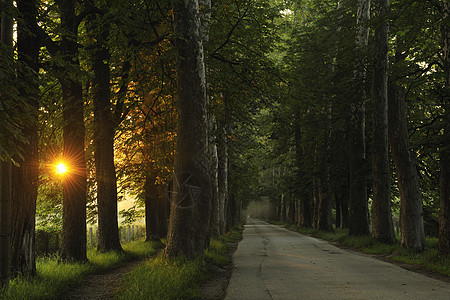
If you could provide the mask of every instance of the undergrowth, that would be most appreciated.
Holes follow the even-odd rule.
[[[241,237],[243,223],[218,239],[212,239],[209,246],[204,252],[203,256],[192,259],[188,259],[181,257],[173,259],[165,258],[161,255],[154,259],[152,259],[129,273],[125,276],[123,286],[116,297],[119,299],[197,299],[201,297],[200,290],[200,285],[207,280],[217,268],[222,267],[230,263],[230,259],[228,255],[228,243],[237,242]]]
[[[87,254],[89,262],[84,263],[62,262],[61,263],[58,256],[38,257],[36,262],[37,270],[37,276],[28,278],[22,277],[18,277],[11,281],[9,289],[0,293],[0,299],[60,299],[62,295],[72,288],[79,286],[84,278],[88,275],[106,271],[131,260],[148,257],[156,253],[155,243],[147,243],[143,241],[133,241],[123,245],[124,253],[110,252],[100,253],[93,249],[89,249]]]
[[[296,225],[292,225],[276,221],[269,221],[273,224],[282,226],[290,230],[295,231],[337,243],[341,246],[353,248],[369,254],[383,255],[392,257],[393,260],[411,264],[418,264],[431,271],[437,272],[450,277],[450,256],[438,256],[438,239],[427,237],[427,249],[420,253],[401,247],[400,243],[394,244],[386,244],[378,241],[370,236],[348,236],[348,229],[336,229],[332,232],[321,231],[311,228],[303,228]]]

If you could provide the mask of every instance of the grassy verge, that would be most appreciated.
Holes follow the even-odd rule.
[[[89,262],[85,263],[74,263],[58,262],[58,256],[46,257],[41,257],[37,259],[37,277],[29,278],[18,277],[11,281],[9,289],[5,292],[0,293],[0,299],[58,299],[71,288],[78,286],[87,275],[104,272],[131,260],[135,259],[148,257],[156,253],[156,249],[155,244],[142,241],[134,241],[123,245],[124,253],[109,252],[105,253],[99,253],[93,249],[88,249],[88,256]]]
[[[240,240],[243,224],[241,224],[219,239],[212,239],[209,246],[201,257],[191,260],[180,257],[175,259],[165,259],[160,255],[156,259],[152,259],[134,270],[125,276],[123,288],[119,292],[117,299],[197,299],[201,296],[200,291],[200,285],[207,280],[217,267],[225,266],[231,262],[228,256],[228,244]]]
[[[369,236],[363,236],[357,237],[348,235],[348,230],[344,229],[337,229],[333,232],[325,232],[310,228],[304,228],[297,226],[275,221],[269,222],[276,225],[280,225],[290,230],[317,237],[326,240],[336,242],[341,246],[349,247],[365,253],[390,256],[392,260],[405,263],[419,265],[430,271],[437,272],[446,276],[450,276],[450,256],[444,257],[438,255],[438,242],[437,238],[427,238],[427,250],[419,253],[403,248],[398,244],[392,245],[382,243]]]

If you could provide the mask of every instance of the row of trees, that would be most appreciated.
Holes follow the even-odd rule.
[[[293,10],[285,12],[284,36],[288,38],[286,52],[282,61],[288,81],[285,88],[289,90],[275,114],[274,137],[271,142],[273,155],[283,157],[282,167],[275,167],[281,174],[278,189],[270,189],[272,197],[280,207],[280,217],[303,226],[315,226],[323,230],[332,230],[332,214],[337,226],[348,227],[350,235],[370,235],[386,243],[396,243],[391,210],[399,211],[401,243],[404,247],[419,251],[426,248],[425,233],[439,235],[439,252],[443,255],[450,253],[448,178],[448,85],[449,76],[448,45],[448,1],[406,1],[366,0],[312,1],[293,1]],[[290,213],[283,213],[288,206]]]
[[[117,201],[124,192],[135,195],[145,207],[148,240],[158,239],[168,234],[166,255],[194,256],[202,252],[210,237],[222,234],[237,221],[240,204],[246,200],[245,178],[254,173],[242,166],[242,150],[255,146],[248,130],[252,125],[251,114],[267,104],[267,95],[264,91],[272,84],[275,72],[267,56],[273,45],[274,19],[280,10],[266,1],[181,1],[133,1],[21,0],[1,2],[2,33],[1,54],[1,168],[0,235],[2,251],[0,257],[1,285],[7,285],[10,275],[34,275],[36,271],[34,243],[35,223],[62,230],[61,259],[86,261],[86,221],[98,221],[98,251],[121,251],[118,232]],[[56,179],[52,169],[55,163],[62,159],[67,165],[68,173]],[[13,34],[14,23],[17,27],[17,39]],[[126,215],[132,217],[135,211],[127,211]]]

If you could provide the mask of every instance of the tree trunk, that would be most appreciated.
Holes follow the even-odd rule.
[[[392,84],[389,88],[389,140],[391,147],[392,156],[396,167],[400,196],[400,213],[401,243],[403,247],[418,251],[423,251],[426,247],[426,243],[424,230],[422,202],[418,176],[415,160],[415,155],[410,146],[407,125],[404,88]]]
[[[321,177],[318,181],[319,201],[318,217],[318,221],[317,228],[324,231],[332,231],[331,203],[331,193],[329,185],[329,178],[327,170],[321,170]]]
[[[336,228],[341,228],[342,225],[341,220],[341,216],[342,200],[341,195],[337,194],[335,194],[335,207],[336,211],[335,220]]]
[[[38,171],[39,167],[38,156],[38,112],[39,106],[38,102],[39,94],[38,80],[37,76],[38,68],[39,43],[37,31],[37,6],[36,1],[17,1],[20,18],[18,24],[18,33],[17,40],[18,58],[28,70],[19,69],[18,76],[26,86],[18,90],[27,106],[19,108],[26,117],[22,125],[22,132],[27,140],[27,144],[22,144],[23,152],[16,159],[21,167],[14,166],[12,170],[13,185],[12,190],[11,225],[11,267],[13,276],[20,275],[28,276],[36,274],[35,251],[35,224],[36,202],[38,190]]]
[[[0,160],[0,290],[9,286],[11,266],[11,253],[10,224],[11,200],[12,193],[11,186],[12,177],[11,170],[11,161],[4,161]],[[3,26],[4,18],[2,18],[2,34],[3,32]]]
[[[389,24],[388,16],[389,10],[389,0],[375,0],[375,4],[378,11],[379,22],[375,32],[375,46],[373,82],[372,94],[373,108],[373,132],[372,151],[373,187],[372,224],[372,236],[376,239],[382,242],[391,244],[396,242],[395,234],[392,220],[390,190],[390,174],[388,140],[388,93],[387,89],[388,75],[388,46]]]
[[[289,202],[287,221],[290,224],[295,224],[296,206],[296,202],[291,199]],[[290,198],[292,198],[291,196]]]
[[[444,126],[444,131],[442,139],[442,144],[440,152],[440,207],[439,230],[439,255],[446,255],[450,254],[450,104],[448,100],[450,93],[450,28],[444,20],[447,20],[450,14],[450,5],[447,0],[442,0],[443,10],[443,19],[441,28],[443,45],[442,48],[444,72],[446,77],[445,86],[445,96],[444,103],[445,111],[443,120]]]
[[[313,210],[313,227],[317,229],[318,228],[319,216],[319,212],[320,194],[320,190],[318,180],[314,180],[313,183],[313,199],[314,203]]]
[[[115,125],[111,108],[110,73],[110,69],[109,65],[110,55],[107,43],[109,32],[108,24],[100,17],[95,18],[97,19],[92,18],[92,22],[88,28],[91,35],[95,38],[96,42],[93,51],[93,69],[94,73],[93,84],[94,120],[94,147],[97,188],[98,220],[98,250],[102,252],[111,251],[122,251],[119,235],[118,224],[117,201],[117,182],[114,161],[114,147]]]
[[[219,208],[219,216],[220,234],[222,235],[226,233],[227,208],[228,198],[228,154],[227,135],[225,129],[224,129],[219,140],[218,147],[218,186]]]
[[[343,188],[342,203],[341,201],[342,207],[341,209],[342,213],[342,228],[348,228],[349,212],[349,204],[348,206],[349,200],[349,174],[347,171],[347,174],[345,182],[343,186]]]
[[[83,110],[82,86],[80,82],[76,80],[74,74],[65,74],[60,80],[62,92],[63,104],[63,155],[68,164],[69,171],[63,180],[63,220],[61,254],[62,260],[86,261],[86,204],[87,196],[85,151],[84,150],[85,128]],[[65,0],[60,3],[60,12],[62,32],[61,48],[64,61],[69,65],[79,68],[77,39],[77,25],[75,15],[75,0]]]
[[[209,141],[208,143],[209,157],[208,156],[211,185],[211,190],[212,196],[211,201],[212,205],[211,214],[210,229],[210,233],[211,237],[216,237],[220,236],[220,220],[221,208],[219,200],[218,179],[218,151],[216,142],[212,132],[216,130],[214,130],[215,125],[210,124],[209,127],[209,135],[208,133]],[[209,123],[215,123],[213,116],[210,116]]]
[[[358,65],[355,74],[358,85],[358,92],[354,94],[359,96],[351,106],[351,116],[349,130],[349,150],[350,188],[349,211],[349,235],[369,235],[368,208],[368,204],[366,182],[366,168],[365,145],[365,101],[366,95],[364,85],[366,60],[362,58],[363,63]],[[370,0],[358,0],[357,22],[358,26],[357,41],[358,52],[361,54],[368,44],[368,25],[366,24],[369,19],[370,5]]]
[[[11,170],[12,164],[9,158],[6,160],[0,159],[0,291],[9,287],[11,267],[11,217],[12,183],[12,175]],[[12,17],[6,16],[2,16],[0,20],[1,21],[0,32],[1,43],[7,46],[11,47],[11,57],[12,59],[13,35],[13,21]],[[3,132],[1,132],[1,141],[8,139]],[[12,5],[12,1],[5,1],[5,5]]]
[[[301,119],[301,113],[296,111],[295,118],[295,136],[294,134],[295,141],[295,145],[297,168],[298,176],[300,184],[299,190],[300,206],[299,225],[303,227],[312,227],[311,200],[312,196],[311,189],[309,184],[307,184],[307,180],[305,173],[304,157],[303,153],[302,138],[302,128],[300,123]]]
[[[145,213],[146,235],[146,241],[159,241],[161,237],[159,225],[160,225],[158,203],[158,195],[155,183],[156,178],[155,174],[149,174],[146,179],[144,184],[145,204]]]
[[[174,22],[175,48],[177,52],[177,98],[178,120],[177,142],[175,160],[175,170],[174,191],[172,195],[171,210],[169,228],[165,253],[168,257],[174,257],[180,255],[191,257],[201,254],[206,246],[211,209],[212,185],[209,177],[208,156],[208,136],[207,109],[203,47],[200,35],[200,24],[198,0],[189,0],[185,1],[178,0],[174,2]]]

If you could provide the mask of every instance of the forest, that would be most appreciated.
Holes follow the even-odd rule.
[[[1,0],[0,5],[1,28],[0,69],[0,287],[6,289],[13,278],[36,275],[38,231],[59,235],[58,261],[88,262],[88,225],[96,226],[96,252],[123,252],[118,227],[145,219],[145,240],[162,243],[164,259],[180,257],[197,258],[213,239],[225,234],[242,219],[241,212],[252,202],[269,201],[274,208],[274,217],[283,222],[324,231],[346,228],[350,236],[366,236],[419,253],[427,249],[426,236],[438,237],[438,256],[450,255],[450,6],[445,0],[87,0]],[[119,212],[117,204],[131,198],[134,205]]]

